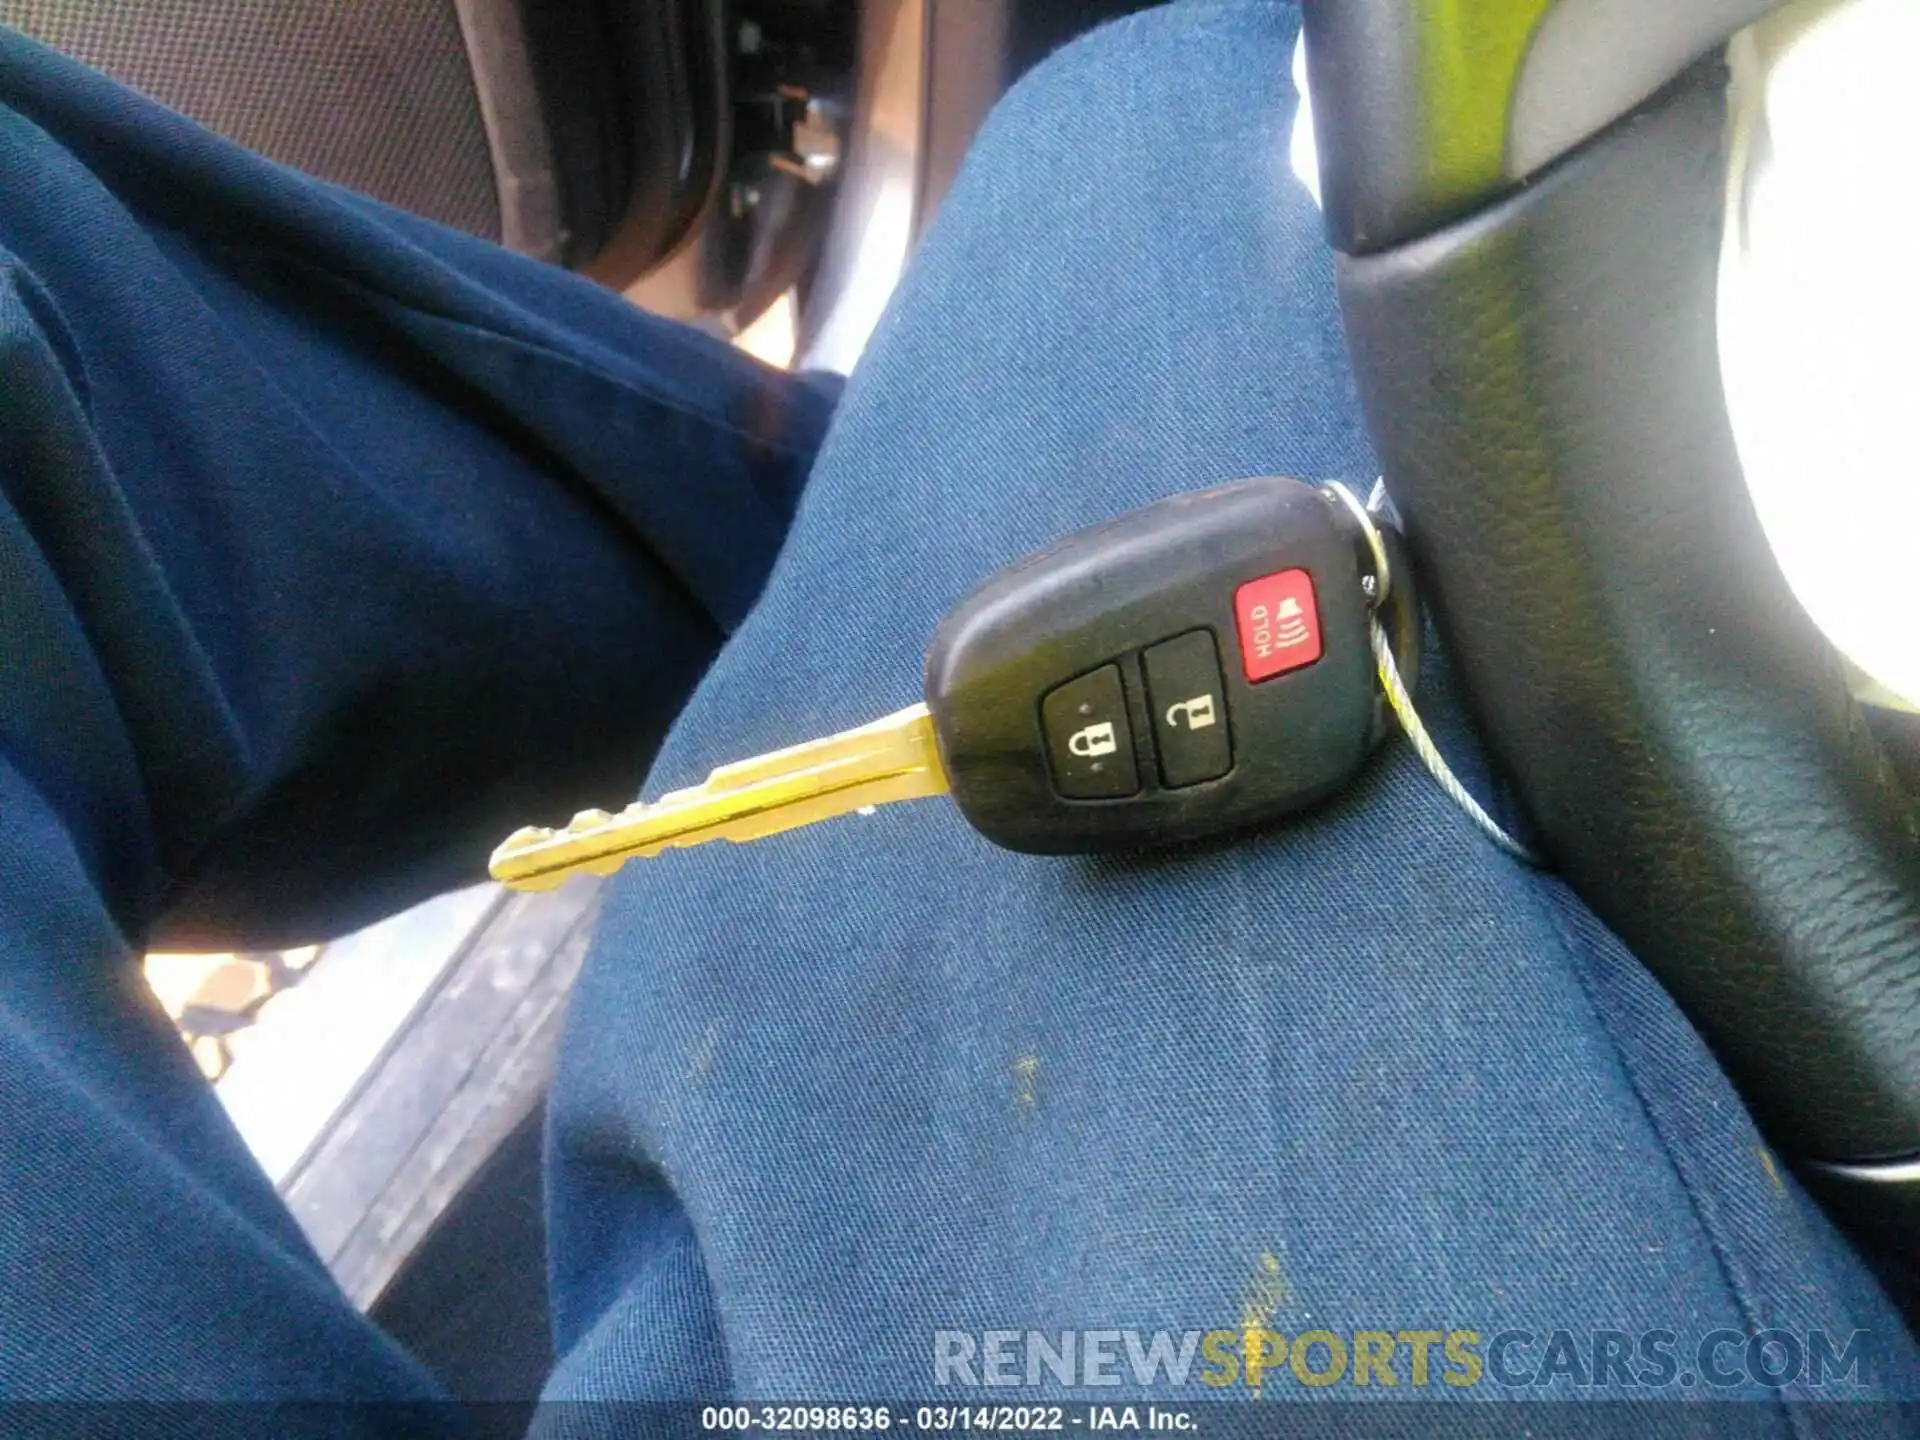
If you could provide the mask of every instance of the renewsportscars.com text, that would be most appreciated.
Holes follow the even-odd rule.
[[[1486,1336],[1476,1329],[1308,1330],[1293,1334],[1254,1328],[1146,1332],[1127,1329],[936,1331],[932,1341],[934,1386],[969,1389],[1151,1387],[1261,1390],[1279,1386],[1425,1389],[1479,1387],[1649,1391],[1862,1383],[1867,1380],[1868,1332],[1715,1329],[1692,1337],[1667,1328],[1639,1332],[1506,1329]]]

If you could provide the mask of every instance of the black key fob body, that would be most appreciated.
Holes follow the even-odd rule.
[[[1231,830],[1307,807],[1346,783],[1388,728],[1369,646],[1375,578],[1363,529],[1332,491],[1269,476],[1170,498],[1069,537],[995,574],[947,614],[926,660],[925,694],[954,799],[974,827],[1001,846],[1034,853],[1075,853],[1146,848]],[[1384,616],[1410,684],[1419,632],[1408,569],[1397,535],[1382,525],[1394,576]]]

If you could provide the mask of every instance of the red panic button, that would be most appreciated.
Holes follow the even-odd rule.
[[[1323,653],[1321,630],[1311,578],[1305,569],[1292,569],[1264,576],[1240,586],[1235,593],[1235,613],[1245,677],[1251,682],[1262,681],[1315,663]]]

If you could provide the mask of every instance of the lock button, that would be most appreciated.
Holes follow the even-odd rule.
[[[1232,770],[1232,749],[1222,674],[1213,633],[1203,628],[1150,647],[1143,654],[1148,699],[1151,706],[1162,781],[1170,790],[1221,778]]]
[[[1042,725],[1054,788],[1062,798],[1076,800],[1117,799],[1135,795],[1141,790],[1119,666],[1111,663],[1054,689],[1042,701]]]

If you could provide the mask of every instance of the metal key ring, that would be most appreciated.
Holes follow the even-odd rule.
[[[1373,558],[1376,583],[1375,592],[1370,598],[1371,607],[1378,609],[1384,604],[1391,590],[1391,569],[1385,544],[1373,517],[1346,485],[1337,481],[1327,481],[1323,487],[1337,496],[1359,525]]]

